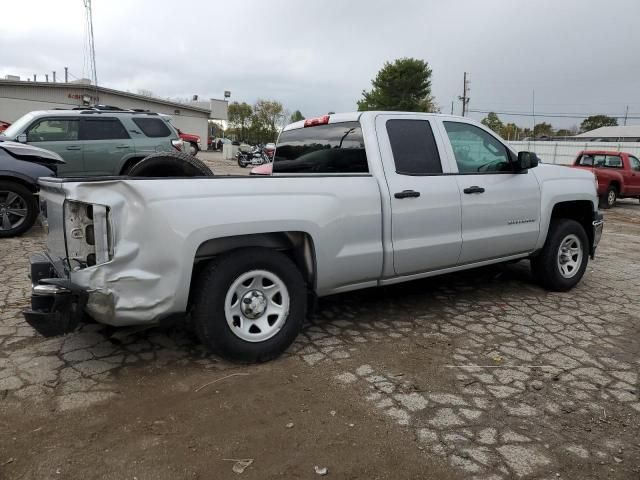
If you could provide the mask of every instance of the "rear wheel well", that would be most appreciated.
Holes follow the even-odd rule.
[[[593,230],[592,226],[593,218],[593,206],[592,202],[585,200],[580,200],[576,201],[569,201],[556,204],[553,208],[551,216],[551,220],[565,218],[574,220],[581,224],[585,231],[591,246],[593,243]]]
[[[127,175],[131,168],[137,163],[144,159],[144,157],[135,157],[128,159],[123,166],[120,172],[120,175]]]
[[[290,257],[300,271],[309,290],[315,291],[316,283],[316,265],[315,250],[311,236],[305,232],[293,231],[286,231],[232,236],[213,239],[206,241],[199,246],[196,252],[191,278],[190,299],[194,280],[202,269],[211,259],[238,249],[254,247],[268,248],[279,251]]]

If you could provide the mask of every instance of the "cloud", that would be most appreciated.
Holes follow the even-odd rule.
[[[452,100],[459,112],[457,97],[461,92],[463,71],[471,72],[471,107],[495,110],[531,110],[532,89],[536,89],[536,110],[553,112],[623,112],[625,104],[640,112],[636,86],[640,64],[633,59],[632,47],[638,43],[634,20],[640,17],[640,3],[617,0],[595,5],[575,0],[524,2],[497,0],[443,2],[414,0],[296,2],[292,0],[197,1],[141,0],[93,0],[98,79],[106,87],[135,91],[143,88],[165,97],[221,97],[225,90],[232,91],[232,100],[253,102],[258,98],[280,99],[290,110],[300,109],[307,116],[355,109],[357,100],[385,61],[410,55],[428,60],[433,70],[433,93],[445,112],[449,112]],[[81,1],[24,0],[3,5],[3,27],[0,31],[3,58],[0,75],[15,74],[30,76],[56,70],[60,79],[65,65],[76,76],[88,76]],[[601,21],[616,11],[615,29]],[[553,119],[555,125],[573,124],[579,121]],[[522,124],[530,120],[515,118]]]

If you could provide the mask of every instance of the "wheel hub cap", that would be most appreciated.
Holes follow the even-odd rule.
[[[261,342],[267,340],[277,334],[285,324],[289,312],[290,298],[287,286],[279,276],[267,270],[253,270],[244,273],[237,277],[230,285],[225,298],[225,315],[228,327],[232,333],[242,340],[250,342]]]
[[[242,297],[241,308],[242,313],[249,319],[256,319],[263,315],[267,307],[267,300],[265,296],[261,291],[255,290],[251,290]]]
[[[571,278],[576,275],[582,263],[583,255],[582,244],[578,237],[572,234],[565,237],[561,243],[558,251],[557,262],[558,267],[561,274],[564,278]]]

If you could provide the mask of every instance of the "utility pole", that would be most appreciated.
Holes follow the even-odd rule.
[[[451,115],[453,115],[454,111],[454,101],[452,101],[451,104]]]
[[[624,126],[628,125],[627,124],[627,121],[629,106],[627,105],[626,107],[624,119]]]
[[[53,79],[53,83],[56,83],[56,71],[52,71]]]
[[[532,90],[532,115],[533,121],[532,134],[535,140],[535,126],[536,122],[535,117],[535,90]]]
[[[464,72],[463,83],[463,92],[462,96],[459,96],[459,98],[462,102],[462,114],[463,118],[466,115],[467,111],[468,104],[470,99],[468,96],[468,85],[469,83],[467,78],[468,74],[467,72]]]
[[[68,67],[64,67],[64,71],[65,73],[64,72],[65,83],[68,83]]]
[[[45,74],[45,80],[48,84],[49,78],[48,74]]]
[[[33,81],[36,82],[37,80],[37,78],[36,74],[34,74]]]

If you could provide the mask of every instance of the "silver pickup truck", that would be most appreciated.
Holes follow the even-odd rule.
[[[547,289],[566,292],[580,281],[600,239],[603,223],[592,173],[540,163],[531,152],[515,152],[491,131],[467,118],[431,114],[388,112],[357,112],[310,119],[287,126],[280,135],[271,176],[184,178],[135,178],[41,179],[42,211],[48,222],[47,251],[31,258],[32,308],[24,313],[28,322],[43,334],[59,334],[72,330],[86,313],[96,321],[115,326],[156,324],[169,317],[191,318],[202,343],[223,356],[242,361],[262,361],[273,358],[289,347],[301,328],[309,302],[319,296],[386,285],[502,262],[530,259],[534,278]]]

